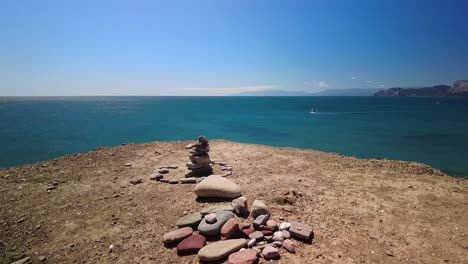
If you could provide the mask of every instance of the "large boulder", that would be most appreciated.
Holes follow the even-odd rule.
[[[197,185],[194,189],[195,194],[199,197],[225,198],[238,198],[241,194],[241,190],[240,186],[233,182],[221,176],[213,175],[208,177]]]
[[[198,252],[198,256],[201,261],[216,261],[222,259],[226,257],[230,254],[246,246],[247,240],[242,238],[240,239],[235,239],[223,240],[215,242],[205,246]]]

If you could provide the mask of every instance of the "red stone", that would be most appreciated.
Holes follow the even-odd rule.
[[[270,230],[260,230],[261,233],[265,235],[271,235],[274,233]]]
[[[309,225],[301,223],[295,222],[291,222],[291,227],[289,230],[290,233],[292,237],[293,237],[300,240],[305,240],[309,241],[310,240],[313,238],[313,227]]]
[[[228,262],[230,264],[252,264],[256,262],[257,258],[257,251],[253,249],[247,249],[245,250],[233,253],[229,255]]]
[[[225,223],[221,229],[221,237],[224,239],[228,239],[232,237],[238,230],[239,232],[239,226],[234,218],[231,218]]]
[[[242,230],[243,233],[248,236],[250,234],[254,232],[255,231],[253,227],[253,226],[248,227],[250,228],[246,228]]]
[[[176,248],[178,254],[196,253],[205,245],[206,239],[204,236],[198,234],[194,234],[186,238],[179,243]]]
[[[287,239],[284,241],[283,242],[283,248],[285,248],[288,252],[293,253],[295,253],[295,248],[291,240]]]

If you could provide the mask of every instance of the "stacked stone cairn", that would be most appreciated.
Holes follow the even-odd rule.
[[[211,165],[211,161],[208,153],[210,150],[209,144],[205,137],[206,136],[199,136],[197,143],[187,145],[185,148],[190,150],[189,157],[190,161],[186,163],[188,170],[185,176],[186,178],[193,177],[200,177],[212,175],[213,171]]]
[[[269,209],[261,200],[255,200],[252,205],[252,209],[250,213],[247,207],[247,198],[242,196],[232,200],[231,205],[212,206],[201,211],[183,216],[176,223],[178,229],[171,231],[163,236],[163,241],[167,247],[176,247],[178,255],[198,254],[200,262],[226,261],[231,264],[248,263],[257,263],[259,257],[269,260],[280,258],[280,252],[286,252],[292,254],[296,253],[295,244],[291,239],[311,243],[314,237],[313,229],[311,225],[295,222],[278,222],[271,218]],[[249,213],[252,218],[251,222],[247,221]]]

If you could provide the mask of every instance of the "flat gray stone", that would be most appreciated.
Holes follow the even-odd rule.
[[[250,234],[249,233],[249,238],[252,239],[256,239],[257,241],[263,238],[264,236],[264,234],[263,233],[259,231],[256,231],[254,232]]]
[[[197,227],[201,221],[203,217],[202,216],[199,212],[191,214],[190,214],[183,217],[179,219],[176,223],[177,227],[180,228],[188,226],[193,227]]]
[[[218,206],[212,206],[204,209],[200,212],[203,216],[211,213],[215,213],[221,211],[229,211],[233,212],[234,210],[234,208],[230,205],[220,205]]]
[[[220,211],[216,213],[216,217],[217,221],[215,223],[211,224],[207,223],[203,218],[198,227],[198,229],[199,233],[206,236],[215,236],[219,235],[222,227],[228,220],[234,217],[234,213],[230,211]]]

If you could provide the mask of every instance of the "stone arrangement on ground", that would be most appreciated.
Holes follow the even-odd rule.
[[[267,260],[280,258],[280,252],[297,253],[292,239],[299,241],[312,242],[314,235],[312,225],[293,221],[289,222],[279,222],[272,218],[268,207],[262,200],[254,200],[249,213],[247,197],[242,196],[241,186],[224,177],[232,175],[232,167],[223,162],[212,162],[221,166],[225,175],[212,175],[212,163],[208,154],[209,150],[208,142],[204,136],[200,136],[197,143],[186,145],[186,149],[190,149],[190,161],[186,164],[189,171],[185,178],[187,183],[198,183],[193,190],[198,198],[218,198],[231,200],[231,205],[219,205],[206,208],[201,211],[186,215],[177,220],[175,224],[178,228],[167,233],[163,237],[164,244],[168,247],[175,247],[179,255],[197,254],[200,262],[208,262],[224,260],[231,264],[254,263],[261,257]],[[171,181],[183,182],[183,180],[166,180],[162,174],[170,172],[165,168],[160,168],[160,170],[151,175],[150,179],[171,183]]]
[[[176,184],[194,184],[203,181],[207,176],[211,176],[213,173],[213,169],[212,165],[217,165],[221,166],[222,175],[218,175],[222,177],[227,177],[232,175],[233,168],[225,162],[212,162],[208,153],[210,150],[209,144],[205,136],[199,136],[197,142],[186,145],[185,148],[190,150],[189,155],[190,161],[186,163],[187,171],[184,178],[178,179],[166,179],[164,176],[170,173],[170,169],[178,169],[177,165],[164,166],[156,169],[150,174],[149,179],[153,181],[158,181],[163,183]],[[132,162],[124,165],[127,166],[132,166]],[[136,185],[132,181],[131,184]],[[240,192],[236,197],[240,196]]]
[[[199,260],[203,262],[226,260],[229,264],[244,263],[255,263],[260,257],[266,260],[279,259],[282,253],[296,254],[295,243],[292,239],[302,242],[311,243],[314,237],[313,228],[310,224],[295,222],[279,222],[272,218],[269,210],[263,201],[255,200],[252,205],[252,213],[256,212],[255,217],[247,211],[247,197],[242,196],[232,200],[231,205],[221,205],[208,207],[201,211],[181,217],[176,223],[178,228],[167,233],[163,237],[164,244],[168,247],[175,247],[178,255],[198,254]],[[248,221],[249,215],[252,220]]]

